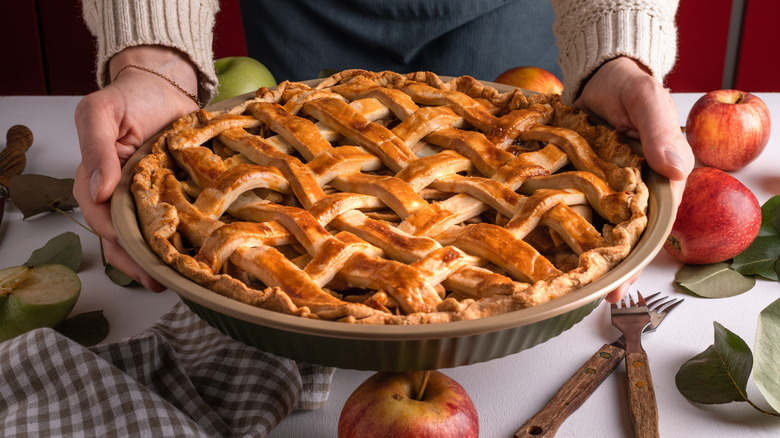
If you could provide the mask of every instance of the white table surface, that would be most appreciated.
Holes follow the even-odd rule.
[[[661,437],[780,437],[780,419],[762,414],[743,403],[707,406],[691,404],[675,388],[674,375],[683,363],[713,343],[713,321],[717,321],[741,337],[753,348],[757,317],[760,311],[780,297],[779,283],[759,280],[754,289],[740,296],[722,299],[706,299],[689,296],[675,290],[672,277],[680,264],[662,251],[643,272],[633,289],[648,293],[659,291],[672,297],[685,298],[685,302],[672,313],[657,332],[643,338],[643,344],[649,355],[659,408]],[[482,437],[509,437],[548,401],[561,385],[605,342],[611,342],[619,333],[610,325],[607,305],[602,305],[571,329],[541,345],[513,355],[483,363],[443,370],[465,387],[478,409]],[[80,235],[83,248],[83,261],[80,273],[84,290],[73,312],[103,310],[111,325],[111,331],[105,342],[114,342],[137,333],[152,324],[179,299],[173,292],[154,293],[141,288],[123,288],[115,285],[103,274],[97,238],[56,212],[23,221],[21,213],[8,202],[5,206],[5,217],[0,228],[0,268],[24,263],[32,251],[44,245],[47,240],[66,231],[72,231]],[[15,124],[24,124],[34,132],[35,140],[27,155],[28,161],[25,173],[37,173],[59,178],[73,177],[80,157],[72,114],[80,97],[30,97],[0,96],[0,134]],[[623,364],[560,428],[557,437],[619,437],[632,435],[628,412]],[[274,438],[335,436],[339,412],[349,394],[372,373],[363,371],[336,370],[328,404],[319,411],[293,413],[270,434]],[[749,187],[762,203],[780,191],[780,122],[778,118],[768,146],[759,159],[733,175]],[[688,111],[700,94],[679,94],[674,96],[679,107],[680,123],[684,124]],[[780,93],[757,93],[769,106],[773,116],[780,118]],[[749,398],[764,408],[769,408],[751,379],[748,386]],[[78,210],[71,215],[83,223],[83,218]]]

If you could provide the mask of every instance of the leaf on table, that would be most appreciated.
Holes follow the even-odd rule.
[[[56,326],[55,330],[82,345],[88,347],[97,344],[106,338],[110,329],[109,321],[105,318],[102,310],[94,311],[82,313],[66,319]]]
[[[775,265],[775,271],[777,274],[779,278],[780,276],[780,259],[779,257]]]
[[[702,265],[682,265],[678,270],[675,276],[675,283],[686,292],[706,298],[724,298],[741,294],[753,288],[756,282],[755,277],[748,277],[730,268],[728,262]]]
[[[104,272],[109,278],[112,282],[120,286],[125,287],[129,286],[134,284],[134,280],[129,276],[109,264],[106,264]]]
[[[765,236],[775,236],[780,235],[780,234],[774,226],[770,224],[762,224],[759,229],[758,237]]]
[[[24,266],[30,267],[48,264],[61,264],[66,266],[77,273],[80,267],[82,259],[82,248],[79,236],[72,232],[66,232],[51,239],[41,248],[34,251],[30,257],[24,264]]]
[[[744,275],[758,275],[771,280],[778,281],[779,277],[775,269],[775,265],[780,255],[780,235],[776,236],[758,236],[748,248],[734,258],[730,267]]]
[[[753,358],[749,347],[741,338],[718,323],[714,321],[714,344],[710,346],[703,352],[686,361],[680,368],[675,376],[675,383],[680,393],[690,401],[703,404],[719,404],[737,401],[742,402],[747,401],[746,385],[752,368]]]
[[[776,195],[771,198],[764,203],[761,207],[762,215],[762,225],[770,225],[775,226],[776,230],[780,231],[780,195]]]
[[[759,315],[755,344],[754,382],[769,404],[776,412],[780,412],[780,371],[778,367],[780,363],[780,298],[763,310]]]
[[[43,175],[31,174],[17,175],[11,179],[8,186],[10,201],[23,213],[24,219],[43,213],[59,209],[65,211],[71,210],[79,205],[73,196],[73,179],[59,179]]]

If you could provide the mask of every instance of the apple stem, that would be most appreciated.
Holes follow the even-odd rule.
[[[423,371],[422,379],[416,395],[415,400],[420,401],[421,401],[424,395],[427,384],[427,383],[429,376],[429,370],[424,370],[426,371]]]

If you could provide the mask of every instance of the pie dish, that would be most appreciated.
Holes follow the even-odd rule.
[[[603,277],[630,254],[647,226],[648,188],[642,177],[643,160],[612,129],[590,122],[586,113],[562,104],[556,95],[525,95],[518,89],[501,90],[467,76],[445,80],[428,71],[405,74],[348,70],[315,84],[284,82],[274,89],[261,88],[254,96],[224,111],[198,111],[175,122],[134,166],[131,187],[143,237],[160,260],[194,282],[222,296],[260,308],[304,318],[361,324],[414,325],[479,319],[538,306],[561,298]]]

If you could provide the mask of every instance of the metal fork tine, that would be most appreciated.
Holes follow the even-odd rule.
[[[646,306],[646,302],[644,297],[637,291],[638,303],[641,306]]]
[[[647,301],[648,301],[659,295],[660,295],[661,292],[660,291],[645,297],[646,302]]]
[[[651,298],[646,296],[645,301],[647,306],[650,307],[655,305],[660,302],[667,300],[667,298],[665,297],[660,297],[656,299]]]
[[[680,304],[683,300],[684,299],[679,299],[681,300],[676,300],[664,304],[665,307],[663,309],[659,308],[658,311],[668,313],[675,307]]]
[[[667,304],[670,302],[676,301],[676,299],[669,301],[671,300],[667,297],[662,297],[657,300],[652,301],[647,303],[649,309],[651,310],[658,309]]]

